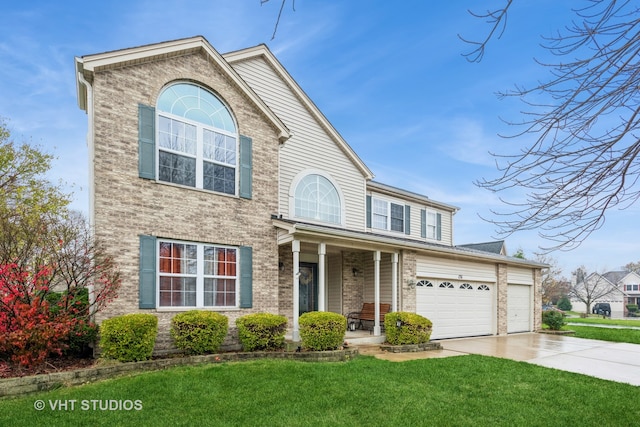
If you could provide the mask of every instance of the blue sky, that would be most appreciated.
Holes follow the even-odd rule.
[[[281,1],[275,0],[261,6],[259,0],[150,1],[138,0],[95,2],[49,1],[13,2],[3,6],[3,24],[0,28],[0,117],[5,117],[16,140],[31,141],[58,157],[48,177],[74,193],[73,208],[88,211],[87,181],[86,114],[77,107],[73,57],[199,35],[204,36],[221,53],[266,43],[298,83],[375,174],[375,180],[406,189],[461,208],[455,219],[455,244],[489,241],[495,237],[495,227],[479,218],[502,206],[497,196],[474,186],[473,181],[497,176],[494,160],[487,152],[513,153],[528,142],[524,139],[502,139],[496,135],[512,131],[499,117],[517,120],[523,106],[518,100],[499,100],[495,92],[546,79],[547,71],[534,63],[533,58],[546,58],[539,35],[549,35],[569,22],[571,2],[552,0],[518,0],[512,9],[503,39],[493,40],[481,64],[468,63],[461,55],[471,49],[457,38],[457,33],[474,40],[484,36],[489,27],[466,12],[481,3],[469,0],[448,2],[351,0],[295,1],[295,13],[288,0],[275,40],[270,40]],[[606,224],[575,251],[553,253],[566,275],[582,263],[591,271],[611,270],[640,259],[640,227],[636,226],[640,204],[626,210],[608,212]],[[507,247],[510,255],[520,248],[531,258],[544,242],[532,231],[507,237]],[[481,1],[485,9],[503,4],[501,0]]]

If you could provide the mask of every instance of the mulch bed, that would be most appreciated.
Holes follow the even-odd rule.
[[[91,358],[57,357],[51,358],[41,365],[27,368],[10,362],[0,360],[0,378],[9,378],[29,376],[43,374],[48,374],[58,372],[68,371],[92,367],[98,360]]]

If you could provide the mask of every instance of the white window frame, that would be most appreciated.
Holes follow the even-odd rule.
[[[439,213],[434,210],[426,209],[425,221],[426,237],[427,239],[436,240],[437,238],[437,214]]]
[[[183,311],[189,309],[224,310],[238,309],[240,305],[240,248],[233,246],[166,239],[157,238],[156,246],[156,285],[156,305],[159,310],[174,310]],[[196,246],[196,274],[183,273],[175,274],[161,272],[160,265],[161,252],[160,249],[162,243],[173,243]],[[196,277],[196,305],[174,306],[165,306],[161,305],[160,292],[160,280],[161,276],[170,277]],[[234,249],[236,252],[236,261],[235,276],[205,275],[205,263],[204,257],[205,247],[209,247],[227,249]],[[204,306],[204,278],[226,279],[235,280],[235,305],[231,306],[218,306],[214,305]]]
[[[405,218],[406,208],[405,209],[406,204],[397,200],[387,199],[372,195],[371,200],[371,229],[382,230],[395,233],[405,233],[406,225],[407,218]],[[391,209],[391,205],[401,206],[402,210],[402,225],[401,230],[393,230],[391,227],[392,222]],[[376,202],[385,204],[384,211],[376,210]],[[376,223],[376,218],[384,218],[384,227]]]
[[[345,198],[340,187],[336,181],[332,176],[324,171],[313,169],[307,169],[298,173],[291,182],[289,190],[289,217],[313,223],[336,225],[341,227],[345,225],[346,218],[345,209]],[[303,216],[298,216],[296,213],[296,191],[299,185],[304,179],[311,175],[317,175],[326,179],[333,187],[337,193],[340,211],[339,214],[339,222],[331,222],[322,220],[320,217],[314,218]]]
[[[195,188],[222,194],[237,196],[239,189],[239,139],[237,134],[213,127],[166,112],[160,111],[156,115],[156,141],[158,141],[156,145],[156,175],[159,182],[170,184],[183,186],[189,188]],[[191,125],[196,127],[196,151],[195,155],[160,146],[160,123],[161,117]],[[195,158],[195,186],[160,180],[160,151],[191,158]],[[205,130],[213,132],[235,139],[235,163],[231,164],[205,158],[204,153],[204,134]],[[204,161],[211,163],[234,169],[234,193],[221,192],[211,189],[204,189]]]

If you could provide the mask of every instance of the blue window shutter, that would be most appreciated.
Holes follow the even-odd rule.
[[[437,240],[442,240],[441,221],[442,223],[441,219],[442,215],[439,213],[436,214],[437,219],[437,223],[436,234]]]
[[[422,238],[426,238],[426,211],[425,209],[421,209],[421,215],[420,219],[421,227],[421,236]]]
[[[139,282],[139,308],[145,309],[152,308],[156,308],[156,239],[154,236],[140,235],[140,259]]]
[[[139,116],[139,177],[149,179],[155,179],[155,108],[145,105],[139,104],[138,108]]]
[[[369,194],[366,197],[366,226],[367,228],[371,228],[372,224],[372,198]]]
[[[239,195],[241,198],[250,199],[252,198],[252,138],[240,135],[240,142],[239,156],[240,162],[240,175],[239,179],[240,183]]]
[[[252,308],[252,276],[253,278],[252,269],[252,247],[242,246],[239,248],[240,252],[240,308]]]
[[[409,205],[405,205],[404,214],[404,215],[405,234],[409,235],[411,234],[410,229],[410,207]]]

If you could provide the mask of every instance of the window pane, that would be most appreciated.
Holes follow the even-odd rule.
[[[295,216],[303,218],[308,218],[325,222],[337,224],[341,224],[341,207],[340,198],[336,189],[332,183],[325,177],[313,174],[305,177],[299,182],[295,190]]]
[[[402,205],[391,203],[391,230],[396,231],[400,231],[400,232],[404,231],[404,206]]]
[[[159,180],[188,186],[195,187],[195,181],[196,169],[195,171],[196,162],[195,158],[186,157],[163,151],[159,151]]]

